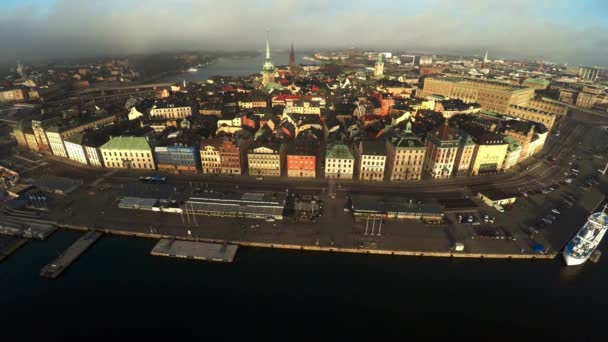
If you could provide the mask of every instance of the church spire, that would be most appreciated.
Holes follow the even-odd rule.
[[[291,47],[289,58],[289,66],[292,70],[292,72],[295,70],[296,66],[295,52],[294,51],[293,42],[292,40]]]
[[[267,34],[266,51],[266,59],[269,60],[270,60],[270,56],[269,39],[269,30],[267,27]]]

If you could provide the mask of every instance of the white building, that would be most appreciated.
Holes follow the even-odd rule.
[[[353,154],[347,145],[339,143],[330,145],[327,148],[325,162],[325,178],[346,179],[353,179],[355,159]]]
[[[150,114],[150,118],[155,119],[182,119],[192,115],[192,108],[188,106],[181,107],[177,107],[170,105],[170,106],[159,108],[161,107],[155,107],[151,109]]]

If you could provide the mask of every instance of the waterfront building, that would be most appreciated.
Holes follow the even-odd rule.
[[[397,135],[392,137],[386,142],[386,146],[388,155],[388,178],[392,181],[405,181],[420,180],[422,174],[424,161],[427,147],[422,143],[418,137],[411,132],[411,123],[408,122],[404,131]]]
[[[434,178],[448,178],[452,175],[459,145],[459,137],[447,123],[447,120],[444,125],[438,129],[428,133],[425,143],[426,147],[425,170]]]
[[[284,192],[263,193],[257,192],[237,193],[239,192],[230,192],[208,191],[189,198],[184,205],[184,212],[189,215],[195,214],[200,215],[257,219],[265,219],[282,220],[288,194]]]
[[[0,103],[7,102],[16,102],[25,100],[27,95],[26,94],[23,89],[19,88],[13,88],[15,89],[10,89],[0,90]]]
[[[198,154],[198,146],[189,146],[172,145],[168,146],[154,146],[154,156],[158,170],[163,171],[167,171],[177,173],[197,173],[199,161]]]
[[[222,174],[222,165],[220,153],[220,147],[222,143],[221,139],[216,138],[214,139],[203,139],[200,144],[200,157],[202,169],[202,173],[207,174]]]
[[[36,139],[38,146],[38,150],[41,152],[50,152],[50,144],[46,135],[45,128],[49,126],[49,121],[45,120],[32,120],[32,129]]]
[[[423,90],[419,96],[423,98],[430,95],[440,95],[463,100],[466,103],[479,103],[482,109],[497,111],[502,113],[506,113],[510,105],[525,105],[528,101],[534,97],[534,89],[495,81],[458,77],[445,77],[441,78],[425,78]]]
[[[320,143],[317,137],[309,131],[298,136],[292,144],[288,148],[286,160],[288,177],[311,178],[316,178],[317,161]]]
[[[252,143],[248,150],[247,155],[249,175],[254,176],[264,176],[281,177],[281,158],[279,145],[274,143],[256,141]]]
[[[31,121],[29,120],[18,120],[15,125],[13,129],[13,134],[19,147],[29,149],[29,146],[25,136],[25,134],[28,130],[31,131],[32,129],[31,126]],[[32,135],[33,135],[33,131],[32,131]]]
[[[105,167],[111,168],[130,169],[142,169],[155,170],[155,164],[151,147],[147,137],[142,137],[128,136],[126,137],[114,137],[100,147],[101,153]]]
[[[222,138],[218,149],[220,156],[221,172],[222,174],[237,175],[241,175],[242,173],[241,155],[239,147],[236,143],[234,139],[228,138]]]
[[[357,150],[356,148],[357,159],[359,162],[359,179],[369,181],[384,181],[387,154],[386,150],[387,148],[385,139],[377,139],[375,140],[364,140],[359,142]]]
[[[499,172],[502,168],[506,155],[507,149],[509,145],[504,141],[504,137],[497,133],[489,131],[483,131],[477,136],[472,136],[476,144],[471,163],[470,174],[474,176],[482,174],[493,173]]]
[[[111,116],[97,117],[94,116],[85,118],[78,119],[74,121],[61,121],[49,127],[45,130],[51,152],[58,157],[69,158],[63,141],[75,134],[80,133],[88,129],[99,127],[110,124],[116,121],[116,115],[109,115]]]
[[[331,179],[353,179],[355,160],[355,158],[350,148],[345,143],[335,143],[327,146],[325,160],[325,177]]]
[[[454,166],[453,173],[458,176],[470,175],[471,163],[475,149],[476,145],[472,138],[472,136],[467,133],[463,131],[459,131],[458,134],[459,140],[457,153],[454,162]]]
[[[502,168],[503,170],[507,170],[514,166],[518,164],[520,156],[522,150],[522,146],[517,140],[510,136],[505,136],[504,141],[509,144],[505,158]]]
[[[424,202],[403,197],[393,196],[388,197],[368,195],[358,195],[356,194],[351,196],[351,210],[354,215],[372,218],[413,219],[429,221],[441,221],[444,215],[444,211],[442,206],[438,202],[431,200]]]

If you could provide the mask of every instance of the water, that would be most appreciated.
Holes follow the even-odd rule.
[[[554,261],[518,261],[466,260],[318,253],[248,248],[241,248],[233,265],[149,256],[155,241],[104,236],[57,280],[43,279],[38,274],[41,268],[78,237],[81,233],[60,231],[44,242],[32,241],[0,264],[0,327],[4,327],[2,336],[20,335],[20,340],[43,335],[56,337],[93,336],[113,337],[133,333],[146,340],[170,333],[173,337],[190,334],[206,337],[217,335],[242,339],[259,334],[289,340],[286,336],[336,338],[393,336],[410,337],[421,334],[425,337],[485,336],[489,340],[500,340],[504,337],[540,338],[576,336],[573,340],[580,341],[588,335],[599,341],[605,334],[601,326],[608,298],[606,284],[608,277],[605,260],[579,268],[565,268],[559,259]]]
[[[181,82],[184,80],[188,81],[203,82],[213,76],[245,76],[260,72],[265,59],[265,54],[260,54],[254,57],[232,58],[218,58],[213,64],[199,68],[197,72],[185,72],[181,74],[169,76],[162,81],[171,82]],[[272,52],[271,59],[275,65],[288,65],[289,61],[289,51],[285,52]],[[303,57],[311,55],[296,52],[296,60],[298,64],[320,64],[319,62],[304,60]]]

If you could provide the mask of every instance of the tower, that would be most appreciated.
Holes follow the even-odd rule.
[[[488,51],[486,50],[484,58],[482,64],[481,69],[485,69],[486,65],[488,61]]]
[[[296,62],[294,49],[293,45],[293,41],[292,40],[290,53],[289,60],[289,67],[292,74],[296,74],[295,73],[297,66]]]
[[[268,39],[269,34],[269,30],[267,30],[266,54],[266,56],[265,61],[262,68],[262,85],[266,86],[267,85],[274,82],[275,81],[274,76],[276,72],[275,67],[272,62],[270,57],[269,38]]]
[[[20,61],[17,61],[17,65],[16,70],[20,77],[24,77],[24,71],[23,66]]]
[[[379,54],[378,55],[378,59],[376,63],[375,62],[374,73],[374,77],[378,78],[382,78],[383,76],[384,65],[383,58],[384,55],[381,53]]]

